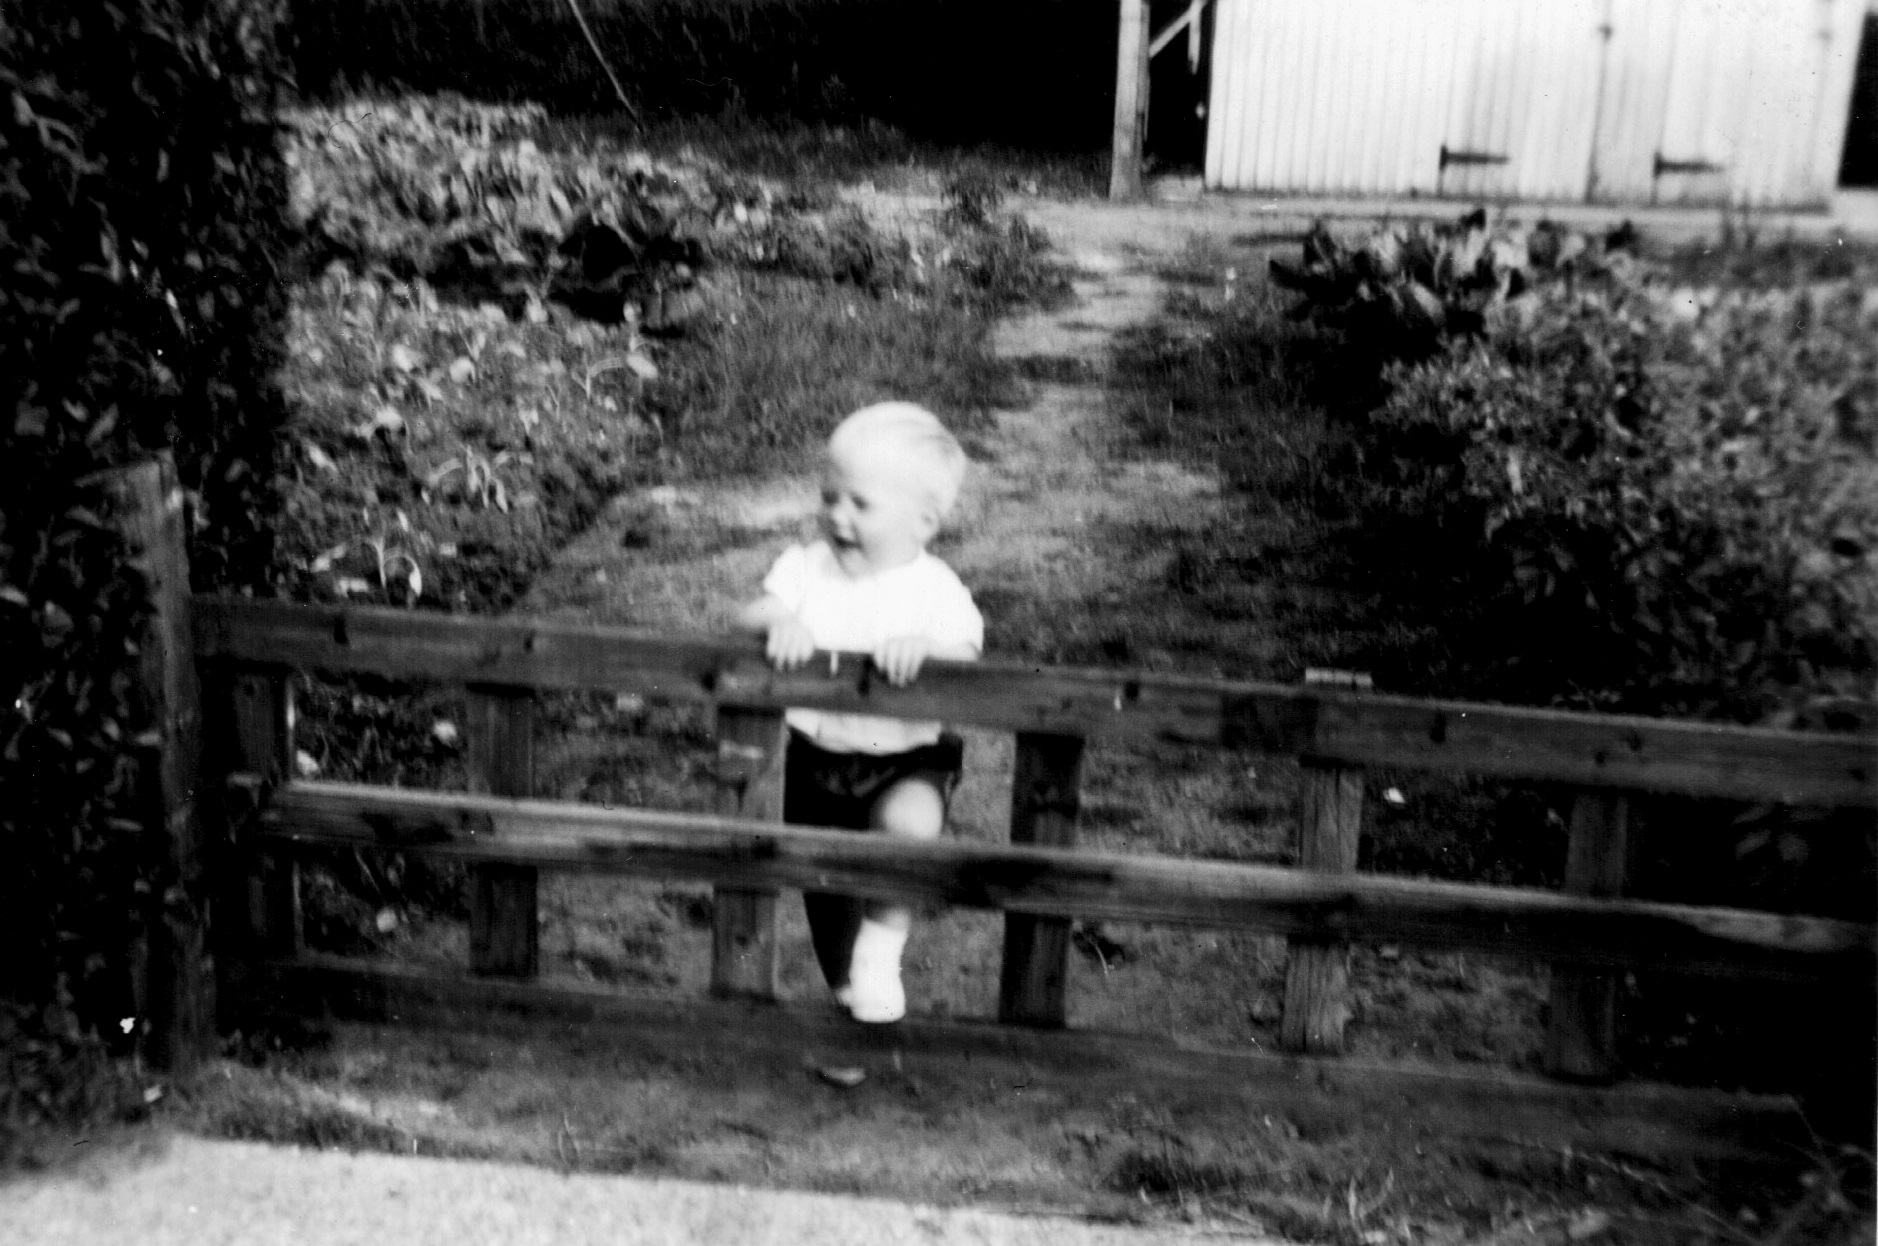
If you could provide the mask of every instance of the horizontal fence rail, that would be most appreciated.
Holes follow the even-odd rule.
[[[1835,920],[1630,900],[1599,900],[1553,892],[1138,855],[942,840],[921,842],[728,818],[319,782],[295,782],[274,793],[249,832],[262,846],[374,846],[475,863],[493,861],[563,870],[696,879],[741,888],[830,890],[872,899],[926,901],[1051,916],[1225,926],[1320,940],[1393,941],[1591,966],[1790,978],[1839,973],[1869,976],[1878,939],[1871,926]]]
[[[1391,696],[1327,688],[1148,676],[991,662],[928,664],[915,686],[892,689],[858,655],[840,655],[787,675],[770,669],[755,642],[729,638],[688,639],[592,625],[418,613],[381,608],[335,608],[199,597],[194,600],[194,643],[202,659],[456,683],[534,689],[605,689],[673,700],[854,711],[1029,732],[1209,743],[1349,766],[1427,769],[1606,788],[1821,806],[1878,808],[1878,743],[1872,736],[1808,733]]]

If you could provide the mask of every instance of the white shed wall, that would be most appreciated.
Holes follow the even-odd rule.
[[[1462,197],[1798,206],[1825,202],[1836,179],[1865,0],[1218,0],[1205,177],[1209,186],[1281,193],[1435,195]]]

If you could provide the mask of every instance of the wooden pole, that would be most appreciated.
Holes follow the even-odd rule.
[[[1148,0],[1121,0],[1111,170],[1109,198],[1119,200],[1139,199],[1143,193],[1141,162],[1148,104]]]
[[[1553,970],[1545,1066],[1550,1075],[1580,1081],[1606,1081],[1616,1077],[1617,981],[1614,975],[1560,967]],[[1580,792],[1573,804],[1564,889],[1567,893],[1612,899],[1623,894],[1628,868],[1628,801],[1623,797],[1605,793]]]
[[[229,793],[222,793],[226,855],[222,883],[217,889],[225,918],[213,923],[222,1025],[229,1030],[250,1030],[270,1008],[256,991],[262,980],[251,968],[259,961],[292,959],[300,952],[301,921],[297,863],[290,855],[254,850],[236,837],[237,821],[251,810],[234,806]],[[219,667],[222,676],[209,686],[221,725],[223,750],[217,774],[245,772],[258,775],[271,790],[287,782],[292,772],[292,684],[284,670],[231,672]]]
[[[721,792],[720,811],[728,815],[781,822],[783,811],[786,730],[781,710],[720,705],[717,709],[718,771]],[[714,929],[711,991],[718,995],[770,999],[776,996],[779,953],[776,891],[718,887],[714,893]]]
[[[1081,737],[1022,732],[1017,734],[1010,834],[1011,843],[1068,848],[1076,843],[1080,772],[1085,743]],[[1000,986],[999,1017],[1005,1023],[1057,1028],[1066,1024],[1066,985],[1072,923],[1067,919],[1008,913],[1005,920],[1005,938]]]
[[[531,866],[492,864],[479,866],[472,870],[469,935],[471,968],[474,973],[532,979],[539,971],[538,869]],[[535,700],[529,691],[474,686],[468,690],[468,765],[471,790],[497,796],[526,797],[533,795]]]
[[[1287,1050],[1333,1055],[1342,1051],[1343,1029],[1349,1015],[1347,975],[1350,950],[1347,943],[1294,940],[1290,947],[1280,1040]],[[1300,822],[1299,868],[1331,873],[1353,873],[1359,853],[1365,777],[1362,769],[1305,764],[1305,802]],[[1305,683],[1311,686],[1340,686],[1367,691],[1373,684],[1368,674],[1315,668],[1306,670]]]
[[[155,1067],[186,1075],[213,1052],[215,1044],[213,972],[207,945],[210,879],[204,866],[206,841],[198,798],[201,787],[201,704],[194,653],[184,496],[172,457],[164,451],[153,460],[102,477],[107,506],[146,581],[152,613],[140,638],[139,679],[154,720],[155,744],[140,760],[154,859],[141,996],[145,1004],[139,1038],[143,1057]]]
[[[1287,1050],[1334,1055],[1342,1050],[1343,1029],[1349,1015],[1347,983],[1349,948],[1348,943],[1293,940],[1290,949],[1280,1039]],[[1334,873],[1353,872],[1358,854],[1364,792],[1364,775],[1362,770],[1306,766],[1305,804],[1299,850],[1299,868]]]

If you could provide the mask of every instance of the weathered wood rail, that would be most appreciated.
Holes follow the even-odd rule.
[[[214,934],[233,989],[286,988],[304,1004],[415,1014],[478,1003],[492,1010],[637,1017],[748,1007],[775,996],[777,892],[805,888],[996,909],[1007,915],[998,1022],[1035,1034],[1064,1026],[1072,918],[1192,923],[1284,934],[1295,945],[1280,1033],[1293,1061],[1340,1051],[1350,943],[1378,941],[1506,954],[1555,964],[1547,1071],[1566,1082],[1608,1082],[1615,1072],[1615,972],[1635,968],[1855,983],[1869,990],[1878,944],[1874,926],[1813,916],[1693,907],[1624,897],[1628,792],[1878,809],[1878,740],[1406,698],[1335,686],[1283,686],[1012,665],[933,663],[912,688],[890,689],[857,655],[826,655],[796,674],[776,674],[747,640],[669,636],[567,623],[196,598],[187,612],[209,726],[208,773],[218,776],[235,873],[218,892],[236,915]],[[1017,737],[1010,844],[917,843],[779,824],[784,706],[853,710],[1008,730]],[[1074,846],[1083,741],[1096,736],[1189,742],[1299,758],[1308,769],[1297,869],[1085,851]],[[1377,767],[1453,771],[1576,786],[1564,892],[1465,885],[1355,873],[1366,770]],[[541,869],[695,879],[716,887],[712,1005],[606,1003],[538,983],[537,878]],[[531,800],[535,693],[584,688],[715,706],[724,797],[718,817]],[[307,955],[299,946],[295,856],[327,846],[376,847],[462,861],[472,866],[471,976],[424,974]],[[292,674],[298,671],[369,674],[467,687],[469,794],[292,780]],[[1741,1099],[1637,1086],[1636,1097],[1715,1137],[1764,1120]],[[1483,1102],[1618,1094],[1494,1075],[1437,1077],[1400,1070],[1395,1087],[1474,1087]],[[1142,1041],[1096,1037],[1077,1059],[1141,1058]],[[1227,1062],[1268,1087],[1297,1081],[1300,1066]],[[946,1024],[917,1021],[906,1031],[943,1045]],[[1368,1070],[1357,1080],[1386,1099],[1388,1074]],[[1586,1127],[1583,1102],[1562,1116]]]
[[[193,623],[199,657],[279,668],[314,669],[517,689],[602,689],[757,708],[797,706],[934,718],[1018,732],[1182,741],[1293,756],[1328,764],[1442,770],[1597,787],[1840,807],[1878,804],[1878,743],[1870,736],[1827,735],[1400,697],[1339,689],[1162,677],[999,663],[932,664],[913,688],[890,690],[851,654],[831,674],[825,661],[784,676],[767,667],[757,646],[547,621],[197,599]]]

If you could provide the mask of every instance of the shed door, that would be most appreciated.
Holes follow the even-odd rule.
[[[1583,197],[1594,145],[1599,82],[1604,50],[1602,0],[1552,0],[1541,5],[1482,0],[1463,16],[1462,37],[1472,44],[1436,160],[1439,195],[1456,197],[1575,199]]]
[[[1613,28],[1592,193],[1594,199],[1624,202],[1803,206],[1825,202],[1836,182],[1836,153],[1843,140],[1853,61],[1864,10],[1861,0],[1611,0]]]

